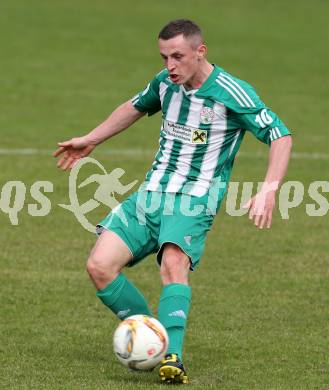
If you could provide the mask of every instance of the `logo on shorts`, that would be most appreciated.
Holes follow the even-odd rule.
[[[214,118],[214,112],[212,108],[208,107],[203,107],[200,113],[200,122],[203,124],[208,124],[212,123],[212,122]]]
[[[185,236],[184,239],[186,243],[186,244],[190,246],[191,244],[191,238],[193,237],[189,236]]]

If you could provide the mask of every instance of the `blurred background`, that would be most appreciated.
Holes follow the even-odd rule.
[[[292,131],[294,138],[293,154],[286,180],[301,181],[305,187],[304,201],[298,208],[290,210],[290,220],[282,220],[277,211],[271,231],[257,231],[245,217],[231,217],[226,214],[224,205],[209,236],[205,253],[199,268],[191,277],[194,297],[186,343],[185,360],[195,388],[218,387],[225,389],[326,389],[328,384],[328,216],[308,217],[304,205],[313,202],[306,191],[313,180],[328,180],[328,130],[329,64],[327,44],[329,37],[328,20],[329,4],[326,0],[226,1],[205,0],[153,1],[57,0],[2,0],[0,6],[0,189],[9,181],[23,181],[27,189],[27,196],[16,226],[12,226],[7,215],[0,210],[0,249],[1,321],[0,352],[3,389],[75,389],[154,388],[158,387],[156,374],[137,375],[128,372],[116,361],[111,349],[111,338],[117,322],[96,299],[83,267],[96,237],[82,228],[71,213],[58,207],[58,203],[68,203],[68,174],[57,170],[55,160],[51,155],[58,141],[85,134],[108,116],[115,107],[141,90],[163,66],[157,47],[157,35],[162,26],[170,20],[182,17],[194,20],[202,27],[208,48],[208,59],[232,74],[251,83],[266,104],[274,110]],[[127,131],[99,147],[93,156],[110,171],[117,167],[125,169],[124,184],[136,179],[141,183],[158,147],[160,113],[150,118],[144,118]],[[245,138],[231,180],[259,182],[264,178],[268,149],[250,135]],[[127,270],[129,277],[144,291],[155,312],[160,289],[155,258],[151,256],[137,268]],[[27,205],[35,202],[29,193],[32,183],[42,180],[52,181],[54,190],[47,195],[51,202],[51,212],[43,217],[30,217]],[[94,224],[107,214],[107,208],[103,204],[87,216]],[[81,193],[81,199],[91,199],[97,187],[92,185]]]

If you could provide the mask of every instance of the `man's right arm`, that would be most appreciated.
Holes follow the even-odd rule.
[[[85,136],[73,138],[67,141],[58,143],[59,148],[54,153],[54,158],[62,155],[57,164],[58,167],[64,170],[71,169],[76,163],[80,159],[89,155],[96,146],[127,128],[140,118],[146,114],[139,111],[135,108],[130,100],[128,100],[113,111],[111,115],[103,122]]]
[[[128,100],[113,111],[111,115],[102,123],[89,133],[85,136],[91,144],[97,145],[108,139],[131,126],[133,123],[146,114],[139,111],[135,108],[130,100]]]

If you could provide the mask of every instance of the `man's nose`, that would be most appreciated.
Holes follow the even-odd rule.
[[[168,59],[167,64],[167,68],[169,72],[171,72],[175,69],[176,65],[175,60],[171,59]]]

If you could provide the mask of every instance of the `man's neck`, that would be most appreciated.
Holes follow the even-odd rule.
[[[199,70],[194,76],[194,77],[184,84],[184,88],[187,90],[199,89],[208,78],[212,72],[214,68],[213,65],[208,62],[208,61],[204,60],[204,62],[200,65],[200,69]]]

